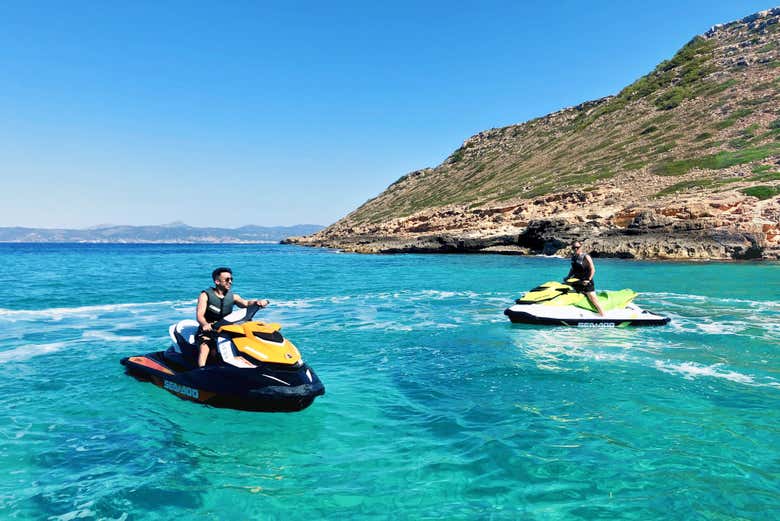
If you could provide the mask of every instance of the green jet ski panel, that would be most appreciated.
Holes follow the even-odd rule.
[[[546,301],[550,301],[559,297],[575,291],[573,287],[569,285],[552,281],[551,282],[547,282],[525,293],[522,297],[516,300],[516,304],[528,304],[541,303]]]
[[[573,286],[557,282],[547,282],[528,292],[521,298],[516,300],[517,304],[538,304],[554,306],[573,306],[592,311],[597,311],[583,293],[577,293]],[[625,289],[614,291],[601,291],[596,293],[604,311],[623,308],[636,297],[637,293],[630,289]]]
[[[600,305],[605,312],[615,309],[622,309],[632,301],[638,294],[630,289],[624,289],[615,291],[602,291],[596,292]],[[571,304],[577,307],[595,312],[596,310],[584,294],[569,294],[565,296],[576,296],[580,298]]]

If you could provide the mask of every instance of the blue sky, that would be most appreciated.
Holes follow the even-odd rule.
[[[761,2],[724,0],[545,2],[338,2],[325,2],[107,2],[4,2],[0,9],[0,155],[0,226],[85,227],[101,224],[160,224],[179,220],[197,226],[329,224],[358,207],[408,171],[439,164],[468,137],[484,129],[518,123],[581,102],[616,93],[712,25],[732,21],[774,5]]]

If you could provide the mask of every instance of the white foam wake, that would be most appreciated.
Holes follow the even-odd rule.
[[[126,303],[71,307],[60,307],[35,310],[16,310],[0,308],[0,318],[11,321],[22,320],[38,320],[42,318],[47,318],[54,321],[61,320],[65,318],[86,316],[91,317],[97,314],[124,311],[136,312],[167,307],[172,308],[195,305],[195,300],[188,301],[168,301],[137,303]]]
[[[698,350],[699,346],[670,343],[662,338],[655,339],[644,336],[640,342],[632,341],[631,333],[636,333],[628,330],[603,332],[599,337],[584,337],[582,331],[558,330],[555,331],[533,331],[530,336],[514,339],[515,346],[528,357],[540,369],[556,372],[587,371],[589,367],[581,362],[591,362],[628,364],[653,367],[659,371],[691,380],[706,378],[715,378],[749,386],[780,389],[780,382],[770,376],[755,375],[728,368],[724,363],[705,364],[689,361],[678,362],[657,359],[665,350],[694,349]]]
[[[18,346],[6,351],[0,351],[0,363],[19,362],[25,361],[35,357],[52,354],[68,349],[78,348],[80,346],[94,346],[96,341],[100,341],[110,344],[128,344],[145,342],[149,340],[149,337],[138,335],[120,335],[110,331],[98,330],[88,330],[83,332],[80,338],[64,341],[52,342],[41,344],[26,344]]]
[[[82,338],[88,340],[101,340],[109,342],[122,342],[126,343],[141,342],[149,339],[148,337],[141,335],[120,335],[107,331],[91,330],[83,332]]]
[[[657,300],[664,301],[679,301],[705,303],[718,308],[722,307],[728,309],[736,307],[764,308],[770,310],[776,310],[780,309],[780,302],[772,300],[754,300],[726,297],[715,297],[702,295],[662,292],[642,292],[641,297],[650,297]]]
[[[704,377],[719,378],[741,384],[772,387],[780,389],[780,383],[774,381],[762,382],[757,381],[754,376],[723,368],[723,364],[704,365],[692,362],[673,363],[656,361],[654,366],[660,371],[669,374],[675,374],[680,375],[684,378],[690,380]]]
[[[0,352],[0,363],[16,362],[25,361],[34,357],[42,355],[54,353],[60,351],[68,346],[71,342],[55,342],[53,343],[32,345],[23,345],[7,351]]]

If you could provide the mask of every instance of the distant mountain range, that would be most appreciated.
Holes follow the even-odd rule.
[[[269,227],[249,225],[238,228],[205,228],[189,226],[183,223],[173,223],[165,225],[139,226],[106,225],[85,229],[58,229],[15,227],[0,227],[0,242],[76,242],[99,243],[247,243],[278,242],[290,236],[313,234],[320,230],[324,226],[309,224]]]

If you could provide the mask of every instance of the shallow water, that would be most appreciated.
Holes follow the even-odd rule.
[[[511,325],[501,312],[524,290],[567,273],[563,259],[446,255],[363,256],[277,245],[0,245],[0,328],[0,391],[3,397],[0,421],[0,519],[299,519],[308,518],[479,519],[771,519],[780,517],[780,266],[769,264],[669,264],[597,259],[599,289],[634,288],[640,306],[672,317],[669,327],[614,329],[549,328]],[[306,411],[289,414],[252,413],[215,409],[191,403],[125,375],[118,359],[167,347],[167,326],[194,313],[195,298],[217,264],[234,268],[236,292],[247,298],[269,298],[272,304],[258,319],[279,322],[326,385],[327,392]]]

